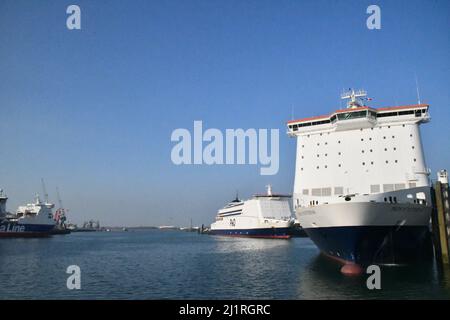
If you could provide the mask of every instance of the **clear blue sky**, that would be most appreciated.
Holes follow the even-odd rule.
[[[285,121],[290,119],[293,105],[296,117],[306,117],[330,112],[340,107],[339,95],[343,87],[365,88],[373,99],[371,107],[416,103],[415,72],[419,79],[422,101],[431,104],[432,122],[422,127],[427,162],[433,173],[440,168],[450,169],[450,1],[272,1],[260,0],[98,1],[32,1],[2,0],[0,6],[0,184],[10,196],[8,207],[10,211],[31,200],[35,192],[40,192],[40,178],[45,177],[51,199],[55,200],[55,187],[59,186],[65,206],[70,209],[70,220],[78,223],[93,217],[108,225],[188,224],[191,216],[196,224],[212,222],[216,211],[239,190],[243,198],[264,190],[265,184],[272,183],[274,191],[292,192],[296,142],[285,135]],[[218,128],[280,128],[280,170],[276,176],[259,176],[259,166],[174,166],[170,159],[172,129],[193,127],[193,120],[203,120],[204,126]],[[82,31],[69,31],[66,27],[66,7],[76,3],[81,7]],[[371,3],[381,6],[382,30],[366,29],[366,9]]]

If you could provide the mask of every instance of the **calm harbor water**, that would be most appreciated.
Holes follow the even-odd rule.
[[[251,239],[219,237],[176,231],[147,230],[147,231],[80,233],[43,239],[0,239],[0,298],[7,299],[235,299],[450,299],[450,276],[438,272],[435,265],[430,263],[405,267],[382,267],[381,290],[368,290],[366,286],[367,275],[356,278],[347,278],[340,274],[338,265],[321,256],[312,242],[305,237],[288,240]],[[78,265],[81,269],[81,290],[68,290],[66,286],[66,268],[70,265]]]

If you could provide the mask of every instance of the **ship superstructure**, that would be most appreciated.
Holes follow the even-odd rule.
[[[272,194],[271,186],[268,186],[267,193],[254,195],[250,200],[242,201],[237,197],[223,208],[219,210],[214,223],[211,224],[211,229],[210,234],[232,236],[241,236],[267,238],[290,238],[290,229],[293,222],[291,204],[291,195]]]
[[[430,121],[428,104],[407,105],[375,109],[364,105],[363,100],[367,92],[351,90],[342,94],[342,99],[349,99],[346,109],[336,111],[328,115],[288,121],[288,135],[297,138],[296,167],[293,200],[295,213],[301,225],[310,237],[325,254],[347,262],[368,263],[374,262],[395,263],[411,257],[416,253],[427,235],[431,209],[430,187],[428,177],[430,172],[426,166],[419,129],[419,125]]]

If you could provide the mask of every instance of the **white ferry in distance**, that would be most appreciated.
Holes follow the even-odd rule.
[[[7,214],[6,207],[7,196],[0,189],[0,237],[36,237],[49,236],[55,225],[55,221],[51,210],[54,206],[53,204],[41,202],[41,201],[37,195],[35,203],[34,203],[19,207],[15,215]]]
[[[350,91],[342,94],[341,98],[350,100],[345,110],[338,110],[328,115],[288,121],[288,135],[297,138],[296,165],[293,200],[295,213],[301,225],[312,240],[323,253],[345,263],[352,263],[363,265],[374,263],[386,264],[406,262],[418,257],[429,234],[429,223],[432,206],[428,176],[430,171],[426,167],[419,129],[419,125],[430,120],[427,104],[408,105],[375,109],[364,105],[362,101],[366,95],[365,91]]]
[[[237,197],[223,208],[219,210],[214,223],[211,224],[210,234],[215,235],[233,236],[287,239],[291,237],[290,233],[292,224],[293,223],[291,205],[291,196],[287,195],[273,194],[270,184],[267,188],[267,194],[261,195],[254,195],[250,200],[242,201]]]

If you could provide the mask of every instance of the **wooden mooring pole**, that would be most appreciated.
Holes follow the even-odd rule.
[[[434,192],[432,220],[432,228],[434,241],[435,253],[438,262],[448,266],[450,262],[449,259],[450,252],[449,251],[448,232],[449,210],[449,199],[448,195],[449,191],[449,187],[448,180],[442,180],[436,182],[434,186]]]

